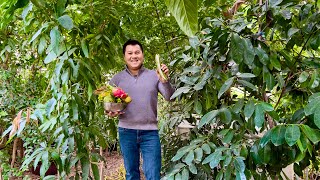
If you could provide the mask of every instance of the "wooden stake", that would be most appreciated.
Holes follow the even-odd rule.
[[[100,180],[101,180],[105,179],[103,177],[103,170],[104,162],[105,161],[101,160],[100,165],[100,173],[99,171],[100,176]],[[100,148],[100,155],[102,158],[103,154],[103,150],[101,146]]]
[[[2,168],[0,168],[0,180],[3,180],[2,175]]]
[[[15,168],[14,167],[15,160],[16,158],[17,144],[19,139],[17,137],[14,141],[14,143],[12,153],[11,168]]]

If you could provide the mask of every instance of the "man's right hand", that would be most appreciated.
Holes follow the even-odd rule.
[[[110,111],[105,111],[106,112],[104,113],[110,117],[114,117],[118,116],[122,114],[124,114],[124,112],[118,111],[114,112]]]

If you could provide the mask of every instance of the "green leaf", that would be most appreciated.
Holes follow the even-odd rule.
[[[232,112],[239,113],[243,107],[244,103],[244,99],[239,99],[233,107],[232,109],[234,111]]]
[[[271,142],[276,146],[282,145],[284,143],[285,139],[286,127],[282,125],[279,125],[275,127],[271,130]]]
[[[263,107],[259,104],[258,103],[255,107],[255,114],[254,118],[255,126],[259,127],[259,128],[263,126],[265,118],[265,115]]]
[[[274,110],[273,106],[271,104],[264,102],[260,102],[259,105],[261,105],[264,111],[269,112]]]
[[[184,160],[184,162],[188,165],[190,165],[194,159],[194,152],[192,149],[191,152],[190,150]]]
[[[238,34],[234,33],[231,36],[231,43],[230,41],[231,46],[230,48],[231,58],[238,64],[240,64],[243,60],[243,51],[244,53],[243,46],[244,48],[243,43],[243,41]]]
[[[305,115],[308,116],[314,113],[316,109],[319,109],[320,107],[320,93],[317,93],[309,97],[309,102],[305,108]]]
[[[50,31],[51,45],[52,49],[55,54],[58,55],[59,55],[59,45],[60,37],[60,33],[57,26],[56,26]]]
[[[178,173],[176,174],[174,179],[177,180],[182,180],[182,177],[180,173]]]
[[[280,4],[283,0],[269,0],[269,3],[270,7],[275,7]]]
[[[191,173],[196,174],[197,174],[197,169],[195,165],[194,164],[190,164],[192,165],[189,165],[189,169]]]
[[[47,46],[47,44],[46,40],[44,36],[43,35],[40,39],[38,47],[38,53],[41,54],[43,53]]]
[[[300,74],[299,79],[300,84],[301,83],[305,82],[308,78],[309,74],[306,72],[304,71]]]
[[[190,91],[191,87],[187,86],[182,87],[178,88],[170,98],[170,99],[174,99],[175,98],[183,93],[188,93]]]
[[[236,171],[236,180],[246,180],[246,176],[244,172],[242,172]]]
[[[315,144],[320,141],[320,131],[315,129],[310,128],[309,126],[305,125],[302,124],[300,127],[302,131],[305,135],[306,136],[307,136],[309,140]]]
[[[220,89],[218,95],[219,100],[221,96],[230,88],[233,83],[234,77],[229,78],[226,82],[225,80],[225,82]]]
[[[287,42],[290,38],[291,39],[292,36],[299,31],[301,31],[299,29],[295,28],[291,28],[288,30],[287,37],[288,35]]]
[[[256,77],[254,74],[250,73],[241,73],[237,74],[237,77],[242,78],[252,78]]]
[[[290,125],[286,128],[285,139],[286,141],[289,146],[294,146],[292,145],[296,144],[297,140],[301,139],[300,138],[300,130],[298,126],[296,125]]]
[[[306,152],[307,148],[307,144],[310,143],[307,137],[303,134],[302,135],[301,133],[300,138],[297,142],[297,145],[302,153]]]
[[[189,150],[189,146],[185,146],[181,148],[177,151],[177,152],[175,156],[170,160],[172,161],[176,161],[180,159],[181,159],[181,157],[185,155]]]
[[[233,138],[234,134],[234,131],[232,130],[228,131],[227,133],[222,140],[223,143],[227,144],[231,142]]]
[[[199,147],[195,149],[195,160],[199,162],[202,160],[203,154],[203,149]]]
[[[233,158],[232,157],[231,153],[229,153],[225,155],[225,158],[223,162],[223,167],[225,167],[229,166]]]
[[[87,156],[86,158],[85,156],[79,161],[81,161],[82,177],[83,180],[84,180],[88,179],[90,170],[90,162]]]
[[[49,163],[49,156],[48,151],[45,151],[41,154],[43,154],[41,159],[42,159],[41,163],[42,162],[40,170],[40,176],[43,177],[45,176],[45,174],[49,168],[50,164]]]
[[[62,15],[65,10],[66,5],[67,1],[68,0],[58,0],[57,3],[57,13],[59,16]]]
[[[64,15],[58,18],[58,22],[59,22],[61,26],[68,30],[71,30],[73,27],[73,22],[69,15]]]
[[[220,121],[225,124],[229,124],[232,120],[232,115],[229,109],[227,108],[223,108],[218,111],[220,111],[219,113]]]
[[[185,179],[189,179],[189,172],[187,168],[184,168],[182,172],[182,178]]]
[[[46,108],[46,113],[49,118],[52,111],[53,111],[57,102],[55,98],[51,98],[51,99],[47,101]]]
[[[192,36],[198,31],[198,2],[193,0],[166,0],[165,2],[168,8],[168,9],[175,18],[181,30],[187,35],[191,37]]]
[[[275,85],[275,78],[273,76],[265,66],[263,69],[263,79],[265,83],[266,81],[266,84],[267,88],[271,91]]]
[[[295,112],[292,116],[292,120],[291,121],[292,123],[296,123],[302,119],[305,115],[304,109],[302,108],[300,109],[299,109],[296,111]]]
[[[91,166],[92,172],[94,176],[94,179],[96,180],[100,179],[99,169],[97,164],[93,164],[92,162]]]
[[[253,64],[253,63],[255,55],[254,49],[252,44],[250,40],[246,38],[244,40],[244,49],[243,54],[244,52],[243,57],[244,61],[250,68]],[[250,74],[249,72],[248,74]]]
[[[314,114],[314,122],[316,126],[320,129],[320,107],[317,107],[317,108]]]
[[[85,40],[83,39],[81,42],[81,47],[84,54],[86,58],[89,58],[89,54],[87,45]]]
[[[203,144],[201,147],[205,153],[206,154],[210,154],[211,153],[211,149],[209,145],[207,144]]]
[[[255,108],[255,106],[253,100],[250,99],[245,106],[244,111],[244,113],[245,117],[250,118],[254,112]]]
[[[211,121],[218,115],[219,111],[217,110],[213,110],[209,112],[202,117],[198,126],[198,128],[200,128],[204,125],[210,122]]]
[[[272,151],[270,145],[271,144],[267,144],[264,148],[259,148],[258,153],[259,156],[262,162],[265,164],[269,163],[269,162],[271,158],[272,154],[271,155]]]
[[[39,30],[34,34],[29,42],[30,43],[34,41],[41,33],[43,29],[47,28],[49,25],[46,21]]]
[[[194,109],[197,114],[201,114],[202,110],[202,106],[200,101],[198,100],[196,100],[194,104]]]
[[[245,168],[245,164],[243,160],[245,158],[241,157],[236,157],[234,160],[234,166],[236,169],[236,170],[240,172],[244,172]]]
[[[240,79],[236,80],[241,84],[244,85],[244,86],[249,88],[253,90],[253,91],[257,91],[257,87],[251,83],[245,80],[241,80]]]
[[[56,52],[51,51],[46,57],[44,60],[44,63],[47,64],[51,62],[57,58],[56,54],[54,53]]]
[[[270,55],[270,61],[273,67],[279,71],[281,71],[281,65],[279,61],[278,57],[276,53],[274,53]]]
[[[206,164],[212,161],[220,161],[221,155],[222,157],[222,152],[220,151],[215,151],[215,152],[206,157],[203,161],[202,164]]]
[[[309,85],[312,89],[318,87],[319,85],[318,74],[317,70],[314,70],[314,71],[311,76],[311,81],[310,79]]]
[[[262,138],[261,137],[260,143],[259,143],[261,148],[264,148],[265,145],[268,144],[268,143],[271,139],[271,131],[270,130],[266,132]]]
[[[256,49],[255,47],[255,52],[259,58],[260,62],[264,65],[267,65],[269,62],[269,57],[265,51],[259,47],[257,47]]]

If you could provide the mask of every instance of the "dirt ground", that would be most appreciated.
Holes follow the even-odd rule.
[[[110,153],[107,153],[106,157],[106,163],[103,170],[103,179],[106,180],[125,180],[125,171],[122,157],[120,153],[115,151],[114,151]],[[40,180],[40,177],[37,175],[33,174],[30,172],[26,172],[24,175],[25,179],[26,177],[30,177],[26,179],[36,180]],[[141,179],[144,180],[145,180],[145,178],[141,169],[140,167],[141,175]],[[17,180],[22,180],[22,178],[10,178],[13,180],[19,179]]]

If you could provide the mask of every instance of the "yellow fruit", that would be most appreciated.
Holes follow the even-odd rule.
[[[166,77],[166,73],[165,75],[161,69],[161,67],[160,58],[158,54],[156,54],[155,59],[158,71],[161,77],[166,81],[168,80],[167,75]]]
[[[124,100],[126,103],[130,103],[132,100],[130,96],[127,96]]]

